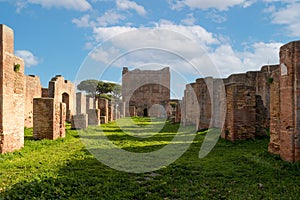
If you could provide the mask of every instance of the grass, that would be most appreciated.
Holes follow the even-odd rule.
[[[25,129],[25,146],[21,151],[0,155],[0,199],[300,199],[300,163],[291,164],[283,161],[277,156],[270,155],[267,151],[269,139],[265,138],[232,143],[221,139],[207,157],[199,160],[198,156],[200,147],[205,137],[205,132],[198,133],[189,148],[180,158],[170,165],[153,172],[137,174],[118,171],[101,164],[96,158],[87,151],[80,138],[77,131],[71,130],[68,125],[66,138],[53,141],[44,140],[36,141],[32,139],[32,129]],[[102,129],[114,144],[128,151],[135,152],[149,152],[163,148],[173,139],[180,125],[166,124],[158,134],[150,134],[152,137],[136,137],[125,134],[133,128],[127,125],[127,131],[123,132],[115,122],[107,125],[102,125]],[[145,130],[149,126],[151,131],[153,127],[146,125],[158,123],[157,121],[152,122],[146,118],[134,118],[135,129]],[[89,127],[90,134],[99,131],[99,127]]]

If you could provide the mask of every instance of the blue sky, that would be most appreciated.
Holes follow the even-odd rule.
[[[158,0],[152,1],[132,0],[0,0],[0,23],[9,26],[15,30],[15,53],[26,61],[26,74],[34,74],[40,76],[42,84],[46,87],[51,77],[60,74],[72,81],[76,81],[86,78],[99,78],[116,82],[120,81],[122,66],[136,67],[159,68],[166,66],[170,66],[176,75],[184,77],[182,82],[191,82],[202,76],[213,76],[226,77],[230,74],[260,69],[262,65],[279,63],[278,58],[279,47],[288,42],[299,39],[300,33],[300,2],[295,0],[182,0]]]

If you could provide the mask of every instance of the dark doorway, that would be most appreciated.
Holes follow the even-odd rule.
[[[146,107],[144,110],[144,117],[148,117],[148,109]]]

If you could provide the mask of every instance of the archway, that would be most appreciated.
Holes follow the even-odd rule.
[[[62,102],[66,104],[66,121],[70,122],[71,120],[70,105],[69,106],[70,102],[70,98],[68,93],[63,93],[62,96]]]
[[[148,109],[146,107],[144,110],[144,116],[143,114],[144,117],[148,117]]]

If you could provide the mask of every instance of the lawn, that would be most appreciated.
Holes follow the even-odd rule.
[[[104,132],[113,144],[129,152],[138,153],[147,153],[163,149],[174,139],[180,124],[163,124],[160,120],[151,122],[148,118],[134,118],[134,126],[120,122],[102,125],[101,128],[93,126],[86,131],[79,132],[70,129],[68,124],[66,138],[53,141],[46,140],[36,141],[32,139],[32,129],[25,129],[25,146],[21,151],[0,155],[0,199],[300,199],[300,163],[290,164],[281,160],[278,156],[270,155],[267,151],[269,138],[263,138],[233,143],[220,139],[214,149],[204,159],[198,159],[199,151],[207,132],[199,132],[186,152],[173,163],[153,172],[141,173],[132,173],[115,170],[101,163],[87,150],[82,141],[95,137],[101,141],[99,133]],[[164,128],[156,135],[155,130],[159,127]]]

